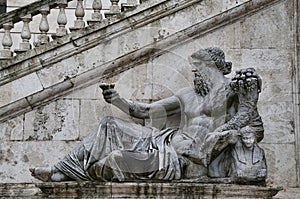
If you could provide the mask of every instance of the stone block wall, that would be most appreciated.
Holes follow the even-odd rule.
[[[263,85],[258,107],[265,125],[265,137],[260,144],[266,153],[269,174],[268,183],[290,187],[295,187],[299,184],[297,165],[299,164],[297,151],[299,143],[297,139],[299,131],[295,110],[299,107],[295,105],[295,73],[297,56],[295,48],[297,21],[295,14],[297,1],[282,0],[257,12],[190,39],[171,48],[163,49],[163,53],[151,58],[146,62],[107,79],[104,81],[116,83],[116,90],[125,98],[145,102],[152,102],[171,95],[181,88],[193,85],[193,75],[187,57],[198,49],[213,46],[218,46],[224,49],[228,60],[233,61],[233,70],[248,67],[254,67],[263,78]],[[128,120],[133,119],[104,102],[97,83],[79,90],[75,90],[55,101],[14,118],[0,124],[0,173],[0,182],[28,182],[35,181],[28,171],[29,167],[44,166],[52,165],[60,159],[85,136],[96,130],[99,121],[105,116],[109,115],[123,118]],[[78,68],[68,59],[53,67],[39,71],[37,76],[33,75],[26,77],[31,85],[36,77],[41,83],[31,87],[32,90],[26,90],[26,80],[22,81],[15,87],[19,88],[14,95],[25,96],[21,92],[31,93],[38,91],[64,79],[60,74],[71,77],[79,71],[87,71],[92,69],[94,64],[99,64],[99,60],[108,60],[118,53],[137,49],[149,38],[158,40],[179,31],[188,23],[192,24],[197,22],[196,16],[206,16],[210,11],[206,8],[213,7],[219,7],[218,12],[210,10],[217,13],[227,9],[236,2],[241,3],[245,1],[203,1],[208,6],[204,9],[202,3],[186,8],[183,12],[165,17],[158,22],[149,25],[130,35],[116,39],[110,43],[102,44],[89,51],[95,53],[83,53],[75,58],[74,63],[81,63]],[[69,74],[65,74],[61,71],[70,66]],[[115,46],[104,52],[107,46]],[[193,14],[185,16],[184,12]],[[135,120],[137,122],[143,123],[143,121]]]

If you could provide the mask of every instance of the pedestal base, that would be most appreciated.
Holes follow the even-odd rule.
[[[224,199],[228,198],[232,199],[249,198],[273,198],[281,189],[277,187],[265,187],[245,185],[219,184],[205,184],[186,181],[187,182],[127,182],[123,183],[111,182],[100,183],[88,182],[80,182],[82,183],[73,182],[43,183],[35,184],[43,191],[43,197],[52,198],[204,198],[208,199],[217,198]]]
[[[3,49],[5,50],[0,50],[0,60],[2,60],[11,59],[13,56],[13,52],[9,51],[11,50],[7,50]]]

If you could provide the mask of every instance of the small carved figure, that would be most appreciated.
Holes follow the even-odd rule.
[[[249,126],[247,126],[234,133],[235,138],[236,141],[223,150],[211,163],[208,168],[210,177],[231,177],[233,182],[240,184],[246,184],[265,185],[265,180],[267,176],[267,167],[264,152],[257,144],[255,133],[256,133],[255,129]]]
[[[258,93],[253,97],[247,84],[236,91],[233,90],[235,84],[223,75],[231,73],[231,62],[226,62],[224,52],[218,48],[205,48],[193,53],[190,57],[190,62],[194,67],[194,88],[187,88],[180,90],[171,97],[149,104],[130,101],[120,97],[112,84],[101,84],[105,101],[111,103],[126,113],[134,117],[144,119],[155,117],[160,118],[166,117],[176,114],[180,114],[183,120],[180,128],[168,128],[161,130],[154,127],[148,127],[111,117],[106,117],[101,120],[98,130],[87,137],[61,161],[51,167],[34,168],[30,169],[33,176],[43,181],[87,180],[92,181],[124,181],[140,179],[169,180],[207,176],[207,158],[215,149],[214,144],[203,158],[199,153],[199,149],[206,141],[207,135],[211,132],[221,132],[239,129],[247,125],[255,127],[255,133],[261,140],[263,136],[263,125],[256,108]],[[253,81],[258,81],[257,76],[252,73]],[[253,92],[257,92],[257,84],[252,87]]]
[[[265,180],[267,175],[267,169],[264,151],[258,146],[256,142],[255,131],[251,127],[247,126],[241,129],[241,137],[234,147],[232,152],[232,156],[233,160],[232,167],[233,172],[232,175],[234,182],[245,184],[265,184]]]

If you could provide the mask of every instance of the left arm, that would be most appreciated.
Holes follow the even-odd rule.
[[[248,68],[245,73],[238,73],[236,77],[233,80],[230,85],[233,90],[237,93],[239,102],[238,109],[237,113],[227,122],[223,125],[214,130],[219,132],[229,130],[237,130],[249,124],[253,118],[254,114],[255,116],[257,112],[257,104],[261,85],[261,81],[258,75],[253,71],[251,72],[253,73],[247,72]],[[248,73],[249,73],[247,78],[246,74]]]

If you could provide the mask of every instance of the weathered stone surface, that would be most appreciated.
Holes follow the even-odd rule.
[[[170,51],[169,53],[162,55],[153,60],[152,65],[152,70],[153,74],[152,81],[155,86],[152,91],[154,96],[162,98],[168,97],[168,95],[176,93],[180,89],[186,87],[190,87],[194,85],[192,84],[193,80],[192,67],[189,63],[187,59],[190,56],[191,52],[187,52],[183,54],[179,54],[176,52]],[[162,90],[166,90],[165,94],[163,94]]]
[[[25,97],[34,93],[42,90],[43,88],[39,79],[35,73],[31,73],[33,74],[28,75],[16,80],[2,86],[1,87],[0,106],[1,107]]]
[[[99,84],[95,84],[90,86],[85,88],[86,89],[82,89],[74,91],[73,91],[68,95],[63,98],[67,99],[78,99],[95,100],[101,100],[103,99],[102,94],[102,92],[100,88],[99,89]]]
[[[176,182],[171,185],[171,183],[123,183],[124,184],[116,183],[83,183],[69,182],[67,183],[39,183],[35,184],[31,183],[20,183],[16,184],[12,183],[0,184],[0,193],[2,198],[9,198],[13,197],[20,198],[40,198],[59,197],[78,198],[76,197],[85,198],[165,198],[204,198],[208,199],[213,198],[225,198],[238,199],[247,197],[248,198],[271,198],[286,199],[294,198],[293,196],[298,193],[296,189],[291,189],[280,191],[276,196],[276,193],[282,188],[278,187],[261,187],[245,186],[227,185],[223,184],[221,185],[180,182]],[[41,187],[45,193],[44,193],[37,187]]]
[[[0,187],[0,192],[1,198],[39,198],[42,196],[37,196],[41,194],[41,193],[40,189],[35,186],[34,184],[30,183],[18,183],[20,184],[14,183],[8,183],[2,184],[1,182]]]
[[[29,173],[29,168],[39,166],[51,165],[59,160],[64,157],[66,151],[70,151],[74,146],[75,142],[53,141],[28,141],[16,142],[0,141],[0,182],[12,183],[29,182],[35,181],[32,177],[30,171]]]
[[[73,88],[73,83],[69,80],[67,80],[63,82],[63,83],[55,85],[45,89],[41,92],[39,92],[27,97],[26,100],[31,106],[32,107],[43,105],[53,100],[49,99],[49,96],[61,96],[67,92],[69,91],[69,89]]]
[[[47,88],[58,83],[58,82],[62,82],[77,75],[79,69],[79,65],[73,60],[62,61],[61,63],[49,68],[42,69],[41,71],[37,72],[38,77],[39,77],[44,88]]]
[[[18,141],[23,140],[24,125],[24,115],[22,115],[20,116],[15,118],[7,121],[0,124],[0,140],[5,141],[11,140],[9,141]]]
[[[266,157],[268,169],[268,177],[267,184],[272,185],[272,184],[277,185],[288,187],[294,187],[297,181],[296,171],[295,148],[294,144],[277,144],[273,143],[267,144],[261,143],[260,145],[264,150],[266,154]]]
[[[231,8],[237,5],[239,5],[243,3],[249,1],[247,0],[225,0],[221,1],[222,3],[222,10],[226,10]]]
[[[91,133],[97,130],[99,123],[104,116],[112,116],[113,114],[111,109],[111,105],[106,104],[101,100],[83,100],[81,101],[80,122],[79,128],[80,130],[80,139],[84,138],[85,137]]]
[[[277,195],[272,198],[276,199],[291,199],[300,198],[300,189],[298,188],[291,188],[287,189],[284,189],[277,194]]]
[[[293,23],[293,18],[290,14],[289,10],[293,10],[293,3],[286,1],[282,1],[282,2],[262,12],[245,19],[241,24],[241,33],[240,37],[244,39],[241,40],[241,48],[249,49],[258,48],[281,48],[286,49],[293,48],[293,44],[291,41],[292,36],[286,36],[291,34],[290,30],[292,29]]]
[[[284,102],[274,102],[273,104],[267,103],[260,103],[259,106],[259,110],[261,114],[261,116],[264,122],[265,133],[265,137],[263,141],[263,142],[270,143],[284,144],[285,143],[294,143],[295,141],[295,127],[293,121],[293,107],[291,102],[286,102],[282,101]]]
[[[151,67],[151,63],[149,64],[142,64],[137,67],[133,68],[115,76],[109,80],[116,83],[115,87],[119,92],[121,96],[127,99],[147,100],[152,99],[153,99],[153,87],[152,89],[153,83],[153,72]]]
[[[24,140],[77,140],[79,137],[78,124],[79,126],[79,104],[78,100],[59,100],[48,105],[44,107],[41,107],[29,113],[25,114],[24,135]]]
[[[282,188],[276,187],[266,187],[244,186],[220,184],[219,185],[187,182],[166,183],[145,183],[141,182],[113,183],[110,182],[106,183],[78,183],[74,182],[62,183],[41,183],[35,184],[44,192],[44,196],[53,197],[67,197],[76,198],[74,197],[89,198],[91,197],[96,198],[148,198],[204,198],[208,199],[219,198],[229,198],[233,199],[250,198],[272,198]]]

